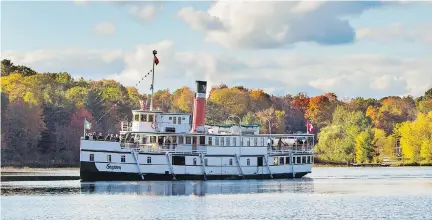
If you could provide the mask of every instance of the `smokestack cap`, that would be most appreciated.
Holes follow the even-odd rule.
[[[196,89],[197,93],[201,93],[206,94],[207,82],[205,81],[196,81]]]

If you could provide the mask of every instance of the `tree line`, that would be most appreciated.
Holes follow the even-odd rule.
[[[391,96],[378,99],[360,97],[348,100],[340,100],[333,92],[313,97],[303,93],[293,95],[275,96],[258,89],[249,89],[241,86],[233,87],[221,85],[211,88],[206,107],[206,124],[225,124],[230,115],[235,115],[241,118],[243,124],[259,124],[262,133],[269,133],[269,125],[272,133],[289,133],[306,132],[307,119],[314,125],[318,142],[315,147],[317,163],[349,163],[382,162],[386,157],[403,161],[408,164],[432,164],[432,88],[425,92],[423,96],[415,98],[409,96],[403,97]],[[28,67],[15,65],[9,60],[2,60],[1,71],[1,157],[3,166],[23,166],[46,167],[79,166],[79,146],[80,138],[83,134],[83,119],[92,122],[92,131],[116,134],[120,129],[120,121],[132,119],[132,110],[140,108],[140,100],[149,102],[150,96],[141,93],[134,87],[126,87],[113,80],[95,80],[75,79],[68,73],[39,73]],[[154,93],[154,106],[163,111],[192,113],[194,92],[190,87],[183,87],[171,92],[168,88]],[[231,117],[228,123],[238,123],[237,119]]]

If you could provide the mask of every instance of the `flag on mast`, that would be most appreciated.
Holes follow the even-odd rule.
[[[90,130],[92,126],[91,122],[89,122],[85,119],[84,123],[85,127],[85,129]]]
[[[314,128],[312,124],[311,124],[309,120],[308,120],[306,125],[307,129],[307,132],[310,133],[314,133]]]
[[[159,62],[159,61],[157,57],[156,56],[155,54],[154,56],[154,61],[157,66]]]

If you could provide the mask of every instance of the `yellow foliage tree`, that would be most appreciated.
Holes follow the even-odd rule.
[[[430,163],[432,160],[432,111],[427,114],[419,113],[416,118],[413,122],[407,121],[402,123],[397,126],[397,133],[400,137],[400,144],[402,149],[403,157],[409,161],[409,162],[417,164],[422,162],[426,163]]]
[[[355,159],[357,163],[369,162],[371,157],[371,137],[370,130],[366,130],[361,132],[356,136],[355,141]]]
[[[66,91],[65,98],[70,101],[70,102],[75,104],[75,107],[80,108],[78,109],[84,108],[84,104],[87,97],[88,91],[90,89],[84,87],[76,86],[77,87],[73,87]]]
[[[182,112],[191,113],[192,113],[194,98],[194,93],[189,87],[185,86],[179,89],[178,89],[173,93],[172,98],[172,102],[174,106],[174,110],[178,110]]]
[[[242,117],[248,112],[249,104],[249,100],[250,102],[249,96],[246,92],[236,88],[223,88],[221,89],[217,89],[211,92],[209,99],[211,101],[222,106],[226,109],[229,114],[233,114]]]
[[[270,95],[264,92],[263,90],[259,89],[257,90],[251,90],[249,93],[249,94],[251,101],[252,109],[256,111],[269,108],[271,105]]]

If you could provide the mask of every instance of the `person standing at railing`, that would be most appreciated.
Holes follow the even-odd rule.
[[[278,145],[278,149],[281,150],[283,142],[282,143],[282,138],[279,138]]]

